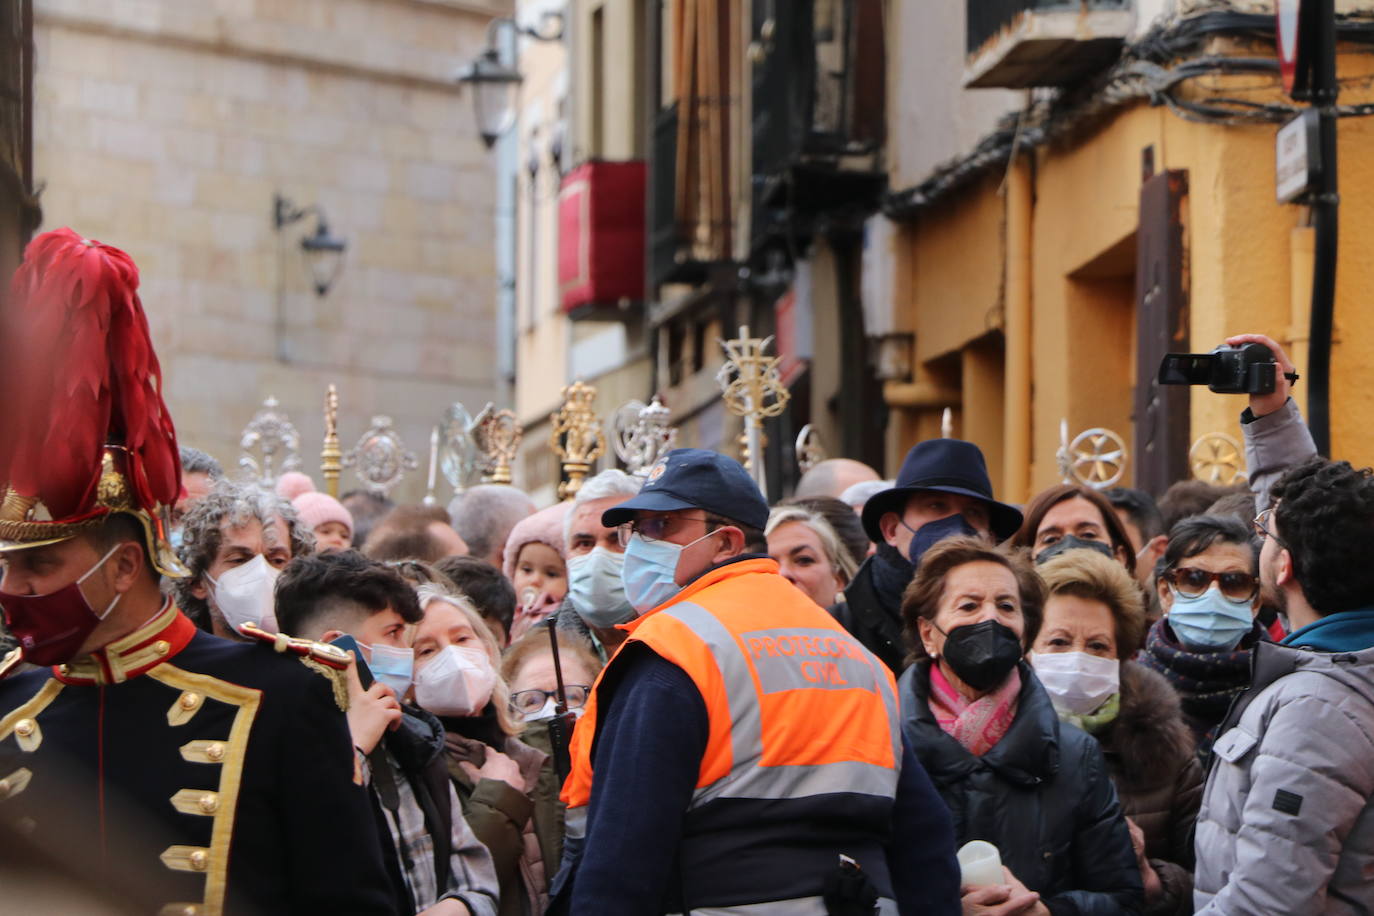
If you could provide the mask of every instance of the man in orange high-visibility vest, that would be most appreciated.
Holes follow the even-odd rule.
[[[678,448],[653,467],[639,495],[604,512],[603,525],[619,528],[626,550],[622,574],[627,597],[639,616],[626,626],[628,640],[600,676],[572,741],[572,769],[562,796],[569,806],[570,840],[550,911],[607,916],[688,912],[755,916],[865,913],[959,912],[959,881],[950,816],[918,763],[902,753],[895,683],[889,670],[806,595],[781,576],[776,562],[748,550],[760,550],[769,507],[739,463],[710,451]]]

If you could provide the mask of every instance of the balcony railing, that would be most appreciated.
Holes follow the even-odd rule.
[[[966,0],[966,47],[968,58],[965,86],[1020,88],[1068,83],[1115,60],[1126,37],[1134,26],[1133,0]]]

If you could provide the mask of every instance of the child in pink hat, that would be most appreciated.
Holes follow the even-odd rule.
[[[567,593],[566,554],[564,539],[564,518],[573,503],[564,502],[539,511],[519,521],[511,531],[504,550],[504,573],[514,586],[517,598],[517,612],[511,628],[512,643],[534,623],[556,610]]]
[[[318,551],[333,550],[347,550],[352,546],[353,522],[350,512],[337,500],[325,493],[312,491],[301,493],[291,502],[304,525],[315,533]]]

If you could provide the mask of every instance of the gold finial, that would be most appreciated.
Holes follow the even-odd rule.
[[[596,388],[579,381],[562,389],[564,403],[554,415],[550,441],[552,449],[558,456],[567,479],[558,485],[559,500],[568,500],[574,497],[593,464],[605,450],[606,442],[592,406],[597,394]]]
[[[282,473],[300,469],[299,447],[300,443],[299,433],[274,397],[269,396],[243,431],[239,446],[243,451],[239,461],[240,467],[249,473],[258,484],[271,490]]]
[[[781,381],[778,357],[764,354],[774,338],[759,339],[750,337],[748,327],[742,325],[738,339],[720,342],[728,358],[717,376],[727,408],[733,413],[744,418],[744,467],[749,471],[765,496],[767,489],[763,450],[766,443],[763,432],[763,419],[781,415],[790,399],[790,393]]]
[[[823,439],[819,432],[810,424],[806,424],[799,433],[794,448],[795,455],[800,469],[803,475],[827,457]]]
[[[508,409],[496,410],[489,403],[474,422],[473,437],[477,443],[485,466],[482,482],[492,484],[508,484],[512,483],[511,465],[518,451],[524,430],[514,412]]]
[[[644,478],[663,455],[675,446],[677,429],[670,424],[671,413],[656,393],[648,406],[636,399],[621,406],[607,419],[606,424],[612,447],[631,475]]]
[[[1204,435],[1194,442],[1189,451],[1190,468],[1195,479],[1216,485],[1229,486],[1245,481],[1248,477],[1241,444],[1225,433],[1213,432]]]
[[[331,383],[328,387],[325,399],[324,414],[325,432],[321,456],[321,470],[328,495],[337,499],[339,495],[339,482],[342,471],[342,455],[337,430],[338,397],[336,384]]]
[[[1068,434],[1068,422],[1063,418],[1060,425],[1060,447],[1056,456],[1063,482],[1080,484],[1100,491],[1114,486],[1123,478],[1128,456],[1128,450],[1125,442],[1118,434],[1108,428],[1092,428],[1084,431],[1070,440]]]

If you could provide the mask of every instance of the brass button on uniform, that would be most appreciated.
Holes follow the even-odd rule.
[[[190,692],[186,692],[180,698],[179,703],[182,708],[186,710],[194,709],[200,703],[200,698],[196,693]]]
[[[204,871],[208,863],[208,856],[204,851],[198,850],[189,855],[188,860],[191,868],[196,871]]]
[[[32,735],[36,726],[34,720],[25,718],[18,721],[14,728],[14,733],[20,737],[28,737]]]
[[[170,651],[170,643],[164,640],[159,640],[153,645],[154,652],[159,656],[166,656]]]
[[[218,798],[216,794],[212,793],[207,793],[200,798],[197,805],[204,814],[212,814],[216,812],[218,808]]]
[[[225,747],[223,743],[219,742],[214,742],[206,747],[205,751],[206,757],[213,761],[219,761],[223,759],[225,752]]]

